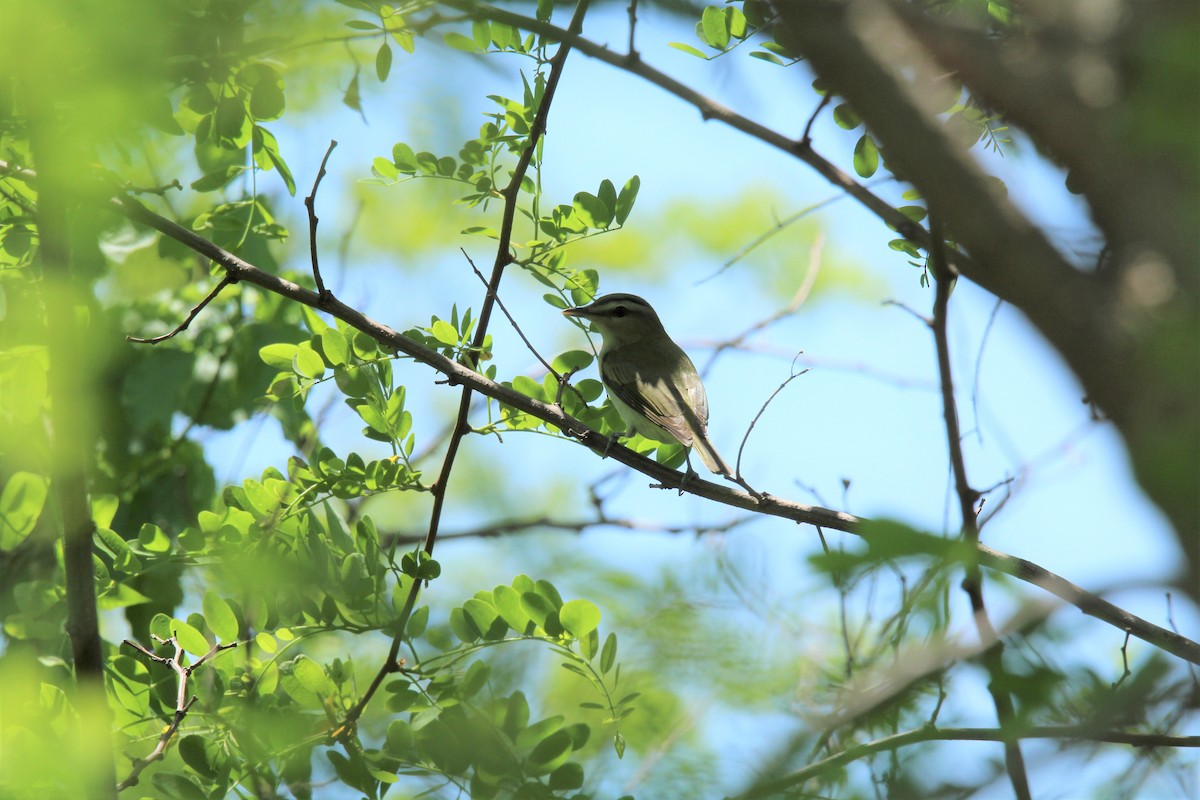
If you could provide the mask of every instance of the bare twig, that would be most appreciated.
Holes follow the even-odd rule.
[[[792,372],[771,394],[762,405],[748,426],[738,450],[735,465],[735,473],[740,476],[740,466],[744,449],[755,426],[772,401],[795,379],[806,373],[809,369],[805,369],[798,372]]]
[[[800,145],[805,148],[811,148],[811,132],[814,124],[821,111],[830,103],[833,97],[832,93],[827,91],[823,96],[821,100],[807,122],[800,140]]]
[[[144,338],[126,335],[127,342],[155,345],[172,338],[187,329],[191,323],[206,306],[219,295],[225,287],[237,282],[227,271],[222,279],[210,292],[204,299],[193,308],[183,322],[170,332],[156,337]]]
[[[639,0],[631,0],[627,10],[629,21],[628,54],[630,58],[638,58],[637,52],[635,46],[635,33],[637,22],[637,13]]]
[[[497,293],[494,299],[502,312],[527,348],[549,373],[554,375],[560,386],[560,390],[564,383],[564,377],[557,372],[532,345],[514,318],[507,309]],[[467,260],[473,271],[486,288],[488,287],[488,280],[476,266],[474,262],[464,249],[459,249]]]
[[[183,665],[184,650],[175,635],[165,640],[153,635],[154,640],[161,644],[171,644],[174,648],[174,654],[170,657],[159,656],[139,643],[125,639],[124,644],[134,648],[153,661],[167,667],[176,673],[177,681],[176,707],[171,722],[161,734],[154,749],[145,757],[134,760],[130,774],[117,784],[117,792],[122,791],[138,784],[140,774],[152,763],[164,757],[167,748],[196,700],[196,696],[188,697],[188,683],[192,673],[221,652],[236,647],[237,642],[215,645],[206,653],[188,666]]]
[[[310,194],[304,198],[304,202],[307,212],[309,223],[310,250],[312,269],[318,294],[324,296],[328,293],[320,273],[317,240],[316,234],[319,221],[315,211],[315,199],[320,184],[326,173],[326,166],[332,152],[338,144],[336,140],[331,140],[322,160]]]
[[[598,508],[597,518],[584,520],[561,520],[545,516],[488,524],[480,527],[438,534],[440,540],[457,539],[495,538],[539,530],[551,530],[579,534],[598,527],[611,527],[630,531],[651,532],[675,535],[697,533],[726,533],[753,520],[752,516],[736,517],[719,524],[712,524],[701,527],[694,525],[664,525],[652,524],[625,517],[610,517]],[[424,533],[398,531],[392,534],[381,536],[380,541],[382,547],[417,543],[423,541]]]
[[[773,796],[785,789],[797,786],[807,780],[877,752],[889,751],[915,744],[933,741],[988,741],[1008,743],[1028,739],[1051,739],[1080,740],[1125,745],[1142,748],[1165,747],[1200,748],[1200,736],[1182,736],[1097,730],[1088,726],[1039,726],[1004,728],[940,728],[931,725],[898,733],[851,747],[780,778],[759,784],[738,797],[747,798]]]

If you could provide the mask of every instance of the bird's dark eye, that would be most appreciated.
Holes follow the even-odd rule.
[[[621,305],[616,307],[613,312],[614,317],[622,318],[626,316],[627,310],[625,306]]]

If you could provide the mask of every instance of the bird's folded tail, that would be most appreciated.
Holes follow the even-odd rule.
[[[704,435],[693,437],[692,448],[699,456],[704,465],[713,473],[734,479],[735,474],[732,468],[726,463]]]

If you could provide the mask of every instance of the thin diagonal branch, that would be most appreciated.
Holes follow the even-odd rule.
[[[174,329],[166,334],[150,338],[143,338],[130,335],[126,336],[126,342],[155,345],[172,338],[187,329],[191,323],[208,304],[217,297],[224,288],[236,282],[227,272],[218,284],[212,289],[208,295],[192,308],[187,317]]]

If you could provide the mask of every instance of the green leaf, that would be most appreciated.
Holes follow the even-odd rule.
[[[42,512],[48,493],[49,482],[45,477],[28,472],[14,472],[0,492],[0,550],[11,550],[21,543],[33,530]]]
[[[679,42],[670,42],[669,46],[673,48],[705,60],[708,60],[708,56],[698,49],[691,45]]]
[[[319,663],[306,656],[299,656],[293,663],[293,674],[302,686],[309,691],[323,697],[333,695],[336,691],[336,687]]]
[[[254,136],[257,150],[260,145],[262,151],[266,154],[270,163],[279,173],[290,195],[295,197],[296,191],[296,184],[290,169],[281,154],[276,137],[266,128],[256,125],[254,129]]]
[[[513,378],[512,385],[513,389],[531,398],[546,401],[544,394],[542,385],[528,376],[522,375],[518,375]]]
[[[618,225],[623,225],[625,221],[628,217],[634,205],[640,186],[640,177],[634,174],[626,183],[622,189],[616,201],[615,208],[615,220]]]
[[[492,39],[492,32],[490,23],[487,20],[478,18],[472,21],[472,39],[478,50],[486,50],[491,45]]]
[[[169,553],[172,546],[170,538],[161,528],[151,523],[144,523],[139,532],[138,539],[140,547],[147,552],[162,554]]]
[[[852,130],[858,127],[862,124],[862,119],[848,104],[843,103],[836,106],[833,111],[833,117],[836,124],[840,127],[847,130]]]
[[[202,608],[206,623],[211,631],[217,636],[220,641],[225,643],[237,641],[239,630],[238,621],[232,609],[227,602],[213,591],[209,590],[204,595],[202,601]]]
[[[730,34],[724,9],[719,6],[709,6],[704,9],[700,23],[703,39],[716,49],[723,50],[727,47],[730,39]]]
[[[411,174],[416,172],[418,168],[416,155],[412,149],[406,144],[402,143],[398,143],[393,146],[392,156],[394,164],[399,171],[406,174]]]
[[[879,165],[879,154],[873,138],[868,134],[864,133],[860,138],[854,150],[853,162],[856,173],[862,178],[869,178],[875,174]]]
[[[198,629],[186,622],[173,618],[170,622],[171,632],[184,650],[196,656],[202,656],[208,653],[212,646]]]
[[[589,366],[592,362],[594,358],[591,352],[579,350],[571,350],[563,353],[556,357],[552,363],[552,368],[561,373],[577,371],[581,370]]]
[[[488,632],[499,617],[496,608],[477,598],[470,598],[463,604],[463,609],[480,632]]]
[[[460,342],[460,337],[455,327],[445,320],[437,319],[433,321],[430,330],[431,334],[441,343],[455,348]]]
[[[481,638],[482,634],[474,624],[466,613],[462,608],[455,608],[451,610],[449,621],[451,629],[460,640],[466,643],[474,642]]]
[[[606,639],[601,652],[600,667],[602,674],[607,674],[614,664],[617,652],[617,639],[615,633],[610,632]]]
[[[607,228],[613,220],[614,210],[596,196],[586,192],[580,192],[573,197],[573,210],[582,223],[589,228],[600,230]]]
[[[430,611],[429,606],[421,606],[412,613],[405,628],[405,634],[409,639],[420,637],[424,632],[428,624]]]
[[[249,108],[254,120],[267,121],[277,119],[283,115],[286,106],[283,88],[278,80],[267,77],[256,83],[251,92]]]
[[[499,585],[493,591],[493,601],[497,610],[508,626],[519,633],[526,633],[528,627],[532,621],[522,606],[520,593],[511,587],[504,585]]]
[[[591,602],[582,598],[565,603],[559,611],[559,619],[566,631],[576,638],[583,638],[598,627],[601,619],[601,611]]]
[[[564,791],[582,788],[584,780],[584,768],[576,762],[568,762],[552,772],[548,782],[551,789],[557,791]]]
[[[564,731],[559,730],[544,739],[537,744],[529,755],[527,762],[531,773],[537,775],[550,773],[562,766],[569,757],[572,750],[572,737]]]
[[[521,602],[522,608],[539,627],[546,628],[548,618],[556,613],[555,607],[545,598],[539,594],[532,592],[526,592],[521,595]]]
[[[350,345],[344,334],[335,328],[328,328],[319,334],[319,341],[321,349],[326,361],[333,367],[338,367],[347,363],[350,359]]]
[[[283,371],[292,371],[293,361],[298,349],[298,345],[287,343],[277,343],[260,348],[259,355],[262,361],[270,367]]]
[[[292,369],[300,376],[316,380],[324,376],[325,370],[324,360],[305,342],[298,347],[292,362]]]
[[[183,774],[159,772],[153,775],[151,780],[155,787],[161,792],[160,796],[174,798],[178,800],[206,800],[207,796],[199,787]]]
[[[377,52],[375,63],[377,76],[380,82],[385,82],[390,72],[393,61],[393,55],[389,44],[386,39],[381,44]]]
[[[191,183],[190,187],[195,191],[204,192],[212,191],[222,188],[236,177],[244,172],[246,168],[239,165],[223,166],[208,173]]]
[[[457,32],[447,32],[443,37],[445,43],[451,48],[470,53],[478,53],[479,49],[475,41],[471,38]]]
[[[386,180],[394,180],[399,176],[399,171],[395,164],[382,156],[373,158],[371,170],[380,177]]]

